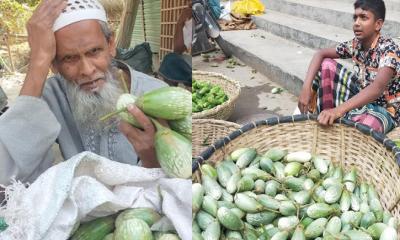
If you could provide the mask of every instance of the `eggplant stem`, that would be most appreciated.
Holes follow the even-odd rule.
[[[103,121],[104,121],[112,117],[113,116],[125,111],[127,111],[127,108],[122,108],[122,109],[115,111],[106,115],[105,115],[98,120]]]
[[[163,124],[161,124],[155,119],[151,117],[149,117],[151,121],[152,121],[155,126],[157,130],[158,131],[159,131],[165,128],[165,127],[161,125]]]

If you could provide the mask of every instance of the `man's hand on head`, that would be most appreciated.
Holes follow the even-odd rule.
[[[33,13],[32,16],[27,23],[28,40],[31,51],[31,56],[32,61],[38,61],[42,63],[50,64],[54,58],[56,54],[56,43],[53,30],[52,29],[55,22],[58,17],[62,11],[67,5],[67,0],[42,0]]]
[[[125,121],[121,122],[119,128],[122,133],[126,136],[129,141],[133,146],[137,154],[141,160],[143,167],[152,168],[156,168],[160,167],[160,166],[157,160],[154,143],[156,130],[152,122],[140,109],[133,105],[128,107],[128,111],[134,116],[143,128],[143,130],[134,127]]]
[[[42,95],[43,88],[52,62],[56,55],[56,42],[54,33],[52,29],[56,20],[62,11],[67,5],[67,0],[42,0],[33,13],[26,25],[28,36],[28,42],[31,50],[28,70],[26,76],[25,81],[20,91],[20,95],[24,95],[38,97]]]

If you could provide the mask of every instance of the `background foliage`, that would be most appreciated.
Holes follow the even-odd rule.
[[[25,32],[25,26],[26,22],[32,14],[32,11],[36,6],[40,0],[0,0],[0,34],[8,33],[9,34],[20,34]]]

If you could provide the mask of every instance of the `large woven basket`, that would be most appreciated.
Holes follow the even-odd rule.
[[[288,117],[274,118],[247,124],[215,143],[204,151],[193,163],[193,181],[199,181],[198,166],[205,161],[212,164],[222,160],[225,155],[240,147],[250,147],[255,148],[260,152],[264,152],[272,147],[278,147],[294,151],[305,150],[330,158],[334,163],[339,164],[345,168],[355,167],[362,180],[375,186],[384,208],[390,211],[396,218],[400,220],[400,172],[398,164],[400,163],[400,151],[390,139],[366,126],[344,119],[340,119],[331,127],[324,128],[317,123],[315,115],[297,115]]]
[[[209,146],[216,141],[224,137],[230,133],[240,128],[240,125],[235,123],[222,120],[210,119],[192,119],[192,156],[197,156]]]
[[[211,109],[205,110],[201,112],[193,113],[192,116],[193,119],[216,119],[227,120],[232,114],[234,110],[235,104],[240,94],[240,86],[238,82],[225,76],[221,74],[208,72],[198,71],[193,71],[192,78],[198,81],[205,81],[211,83],[211,84],[220,86],[228,96],[228,100],[222,104],[215,107]]]
[[[400,127],[396,127],[396,128],[390,131],[387,135],[387,137],[391,139],[391,140],[395,140],[400,139]]]

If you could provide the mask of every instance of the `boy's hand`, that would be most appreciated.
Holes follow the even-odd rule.
[[[319,114],[318,118],[318,122],[322,125],[332,125],[335,120],[343,116],[344,115],[338,108],[334,108],[332,109],[324,110]]]
[[[310,104],[311,100],[311,89],[303,89],[299,97],[298,104],[299,109],[301,113],[306,113],[308,112],[308,108]]]

